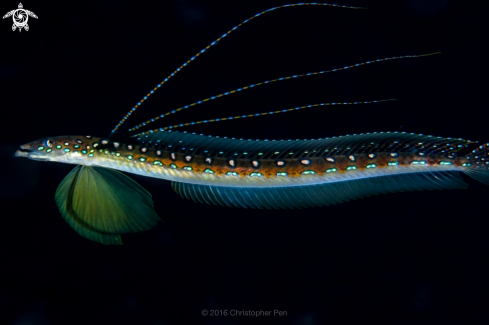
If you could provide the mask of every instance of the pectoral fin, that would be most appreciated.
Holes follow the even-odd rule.
[[[153,207],[151,194],[130,178],[120,172],[105,168],[81,166],[77,166],[61,182],[56,192],[56,202],[60,212],[69,225],[83,237],[105,244],[122,245],[120,234],[144,231],[153,228],[160,220]]]

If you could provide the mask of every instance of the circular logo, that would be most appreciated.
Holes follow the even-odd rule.
[[[18,9],[14,11],[13,18],[14,24],[18,27],[24,27],[27,23],[28,19],[28,15],[26,11],[23,9]]]

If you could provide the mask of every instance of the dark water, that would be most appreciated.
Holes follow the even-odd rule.
[[[1,160],[0,177],[0,324],[234,324],[257,323],[304,324],[484,324],[488,321],[489,225],[486,205],[489,188],[470,180],[470,189],[389,194],[328,207],[289,211],[260,211],[207,206],[182,199],[171,190],[169,182],[134,176],[136,180],[152,193],[157,211],[164,221],[151,232],[123,236],[123,247],[106,247],[78,236],[61,218],[54,203],[54,190],[73,166],[12,158],[18,145],[46,136],[81,133],[104,137],[136,102],[181,64],[235,25],[261,11],[287,2],[270,0],[220,1],[169,1],[151,2],[23,2],[24,8],[34,11],[40,19],[29,18],[30,31],[11,32],[11,18],[0,21]],[[277,10],[248,23],[185,68],[146,102],[127,122],[126,128],[162,113],[223,92],[273,78],[329,69],[391,56],[443,52],[436,56],[385,62],[334,73],[274,83],[194,107],[159,122],[156,127],[199,120],[290,108],[307,104],[396,98],[395,102],[366,105],[315,108],[292,113],[203,125],[186,130],[213,135],[260,139],[314,138],[375,131],[402,131],[487,141],[486,61],[487,15],[476,2],[439,0],[427,1],[357,1],[342,3],[363,6],[370,10],[352,10],[323,7],[300,7]],[[17,8],[17,2],[1,2],[2,13]],[[260,317],[236,315],[238,311],[261,311]],[[202,309],[229,315],[201,316]],[[287,313],[274,316],[274,310]]]

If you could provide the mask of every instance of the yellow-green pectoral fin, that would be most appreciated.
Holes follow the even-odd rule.
[[[83,237],[105,244],[122,245],[120,234],[144,231],[153,228],[160,220],[154,209],[150,193],[129,177],[117,171],[105,168],[81,166],[77,166],[61,182],[56,192],[56,202],[60,212],[69,225]]]

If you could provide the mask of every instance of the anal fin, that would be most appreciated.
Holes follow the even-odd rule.
[[[172,188],[181,196],[198,202],[233,207],[277,209],[300,208],[335,204],[367,196],[389,193],[418,190],[451,189],[462,189],[468,186],[462,179],[459,172],[445,172],[429,172],[411,173],[365,178],[303,186],[265,187],[228,187],[172,182]]]

